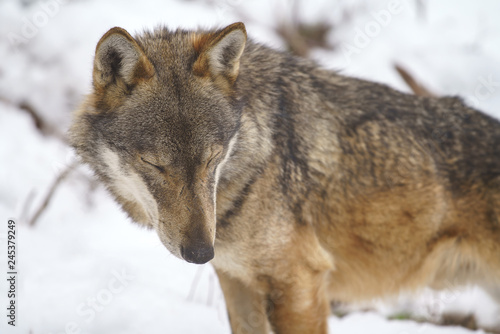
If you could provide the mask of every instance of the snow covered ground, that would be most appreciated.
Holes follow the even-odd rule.
[[[7,280],[0,277],[0,333],[60,334],[65,333],[230,333],[223,297],[213,270],[209,265],[195,266],[176,259],[163,247],[154,233],[140,228],[130,222],[100,186],[95,187],[89,182],[90,172],[80,167],[56,192],[50,205],[33,228],[26,226],[26,220],[40,204],[57,174],[74,160],[72,152],[58,139],[41,135],[26,112],[19,108],[19,103],[26,103],[36,110],[53,126],[64,132],[69,123],[71,111],[89,89],[94,48],[101,35],[112,26],[122,26],[132,33],[161,24],[187,28],[220,26],[244,19],[249,33],[255,39],[276,47],[285,47],[274,29],[278,18],[290,12],[288,1],[164,1],[156,0],[130,1],[65,0],[19,1],[3,0],[0,4],[0,217],[0,274],[6,276],[7,220],[12,217],[17,223],[18,271],[17,324],[15,328],[7,325]],[[494,0],[481,2],[444,0],[421,2],[426,5],[420,10],[416,1],[321,1],[302,1],[300,18],[310,23],[325,19],[337,27],[328,37],[337,48],[332,51],[314,50],[311,56],[325,66],[353,75],[386,83],[402,90],[408,90],[393,68],[394,63],[402,64],[436,94],[460,94],[471,104],[500,118],[500,2]],[[458,327],[439,327],[407,320],[387,320],[388,316],[407,313],[420,317],[437,317],[447,311],[473,313],[482,327],[500,326],[500,310],[485,293],[477,288],[464,288],[438,293],[427,290],[414,298],[402,297],[395,301],[371,303],[376,312],[353,312],[342,318],[329,317],[330,333],[458,334],[472,332]],[[346,7],[357,14],[346,19]]]

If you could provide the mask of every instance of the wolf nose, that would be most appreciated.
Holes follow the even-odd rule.
[[[198,247],[189,246],[185,247],[181,246],[181,256],[188,262],[198,264],[203,264],[213,259],[214,255],[214,248],[211,244],[206,246]]]

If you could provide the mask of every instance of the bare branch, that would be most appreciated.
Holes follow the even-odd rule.
[[[436,94],[432,93],[426,88],[421,84],[416,81],[412,75],[406,70],[401,66],[395,63],[394,67],[405,82],[408,85],[415,95],[421,96],[432,97],[436,96]]]
[[[20,214],[19,220],[22,222],[26,222],[28,219],[27,215],[30,207],[31,207],[32,204],[36,194],[36,192],[35,190],[31,190],[28,195],[25,201]]]
[[[67,142],[65,135],[58,130],[47,122],[45,120],[41,115],[29,102],[25,101],[21,102],[18,104],[4,97],[0,97],[0,101],[4,102],[11,105],[16,106],[20,109],[28,113],[32,119],[36,127],[43,135],[48,136],[54,136],[58,138],[64,142]]]
[[[55,192],[59,186],[68,176],[76,167],[79,164],[75,161],[70,165],[65,168],[57,177],[50,188],[49,191],[41,205],[35,213],[29,222],[29,226],[34,226],[42,213],[43,213],[48,206]]]

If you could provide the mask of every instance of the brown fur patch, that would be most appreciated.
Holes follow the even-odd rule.
[[[134,80],[133,84],[139,84],[139,83],[152,78],[153,77],[155,73],[154,68],[150,61],[149,61],[145,55],[141,55],[141,57],[139,61],[134,70]]]
[[[214,39],[216,35],[216,34],[212,32],[210,33],[193,33],[191,37],[192,41],[193,47],[198,54],[202,53],[210,44]]]

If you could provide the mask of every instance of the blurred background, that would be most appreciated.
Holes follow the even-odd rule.
[[[65,138],[72,112],[90,88],[93,57],[96,43],[110,27],[121,26],[133,34],[162,25],[172,28],[222,27],[236,21],[243,21],[251,38],[265,44],[313,59],[323,66],[350,75],[385,83],[399,90],[422,95],[459,95],[473,106],[500,119],[500,1],[431,0],[308,0],[189,0],[120,0],[0,0],[0,220],[0,310],[0,333],[230,333],[223,296],[211,265],[195,266],[176,259],[162,246],[154,232],[142,229],[130,222],[86,168],[77,164]],[[450,285],[448,292],[425,290],[417,295],[404,295],[388,300],[371,301],[361,305],[333,305],[329,323],[331,333],[393,333],[397,334],[500,333],[500,311],[498,306],[478,287],[456,287]],[[7,325],[7,240],[7,219],[14,219],[17,226],[17,327]]]

